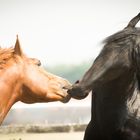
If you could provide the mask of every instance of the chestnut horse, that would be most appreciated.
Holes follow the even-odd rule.
[[[139,106],[137,106],[135,111],[131,113],[129,107],[133,107],[136,102],[140,105],[140,98],[138,102],[138,97],[140,94],[140,28],[136,27],[135,26],[140,19],[140,13],[129,22],[128,26],[121,31],[109,37],[105,40],[105,44],[100,54],[95,60],[93,64],[85,74],[82,79],[76,82],[73,86],[68,92],[73,98],[79,99],[83,99],[88,95],[91,90],[92,92],[92,101],[91,120],[86,129],[85,134],[84,140],[140,140],[140,120],[137,113],[139,110]]]
[[[0,48],[0,92],[1,90],[0,97],[0,124],[2,123],[5,117],[12,106],[12,105],[18,101],[20,101],[26,103],[50,102],[55,101],[68,102],[71,96],[67,94],[67,89],[71,88],[71,84],[66,80],[62,78],[47,72],[42,68],[40,66],[39,68],[40,62],[38,59],[29,58],[22,52],[18,38],[17,38],[16,42],[15,47],[7,48]]]

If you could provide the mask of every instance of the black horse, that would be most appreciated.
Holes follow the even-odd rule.
[[[84,140],[140,140],[140,121],[138,117],[138,106],[135,111],[131,112],[130,109],[137,100],[139,95],[140,89],[140,28],[134,27],[140,19],[140,13],[130,21],[126,28],[121,31],[116,33],[105,40],[104,43],[105,44],[102,50],[98,56],[89,70],[85,74],[81,80],[76,82],[73,86],[71,90],[68,91],[73,98],[79,99],[83,99],[88,95],[91,90],[92,92],[92,101],[91,120],[87,127],[85,133]]]

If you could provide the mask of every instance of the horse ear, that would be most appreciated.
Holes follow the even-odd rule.
[[[139,21],[140,19],[140,12],[138,15],[131,19],[126,28],[134,28]]]
[[[18,34],[17,37],[14,49],[14,53],[20,56],[22,56],[23,52],[22,54],[22,51],[18,37]]]

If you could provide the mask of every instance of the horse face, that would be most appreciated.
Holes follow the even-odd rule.
[[[29,58],[22,53],[18,39],[17,40],[15,47],[15,54],[19,56],[17,57],[21,60],[19,62],[21,74],[22,90],[20,98],[21,101],[26,103],[43,102],[60,101],[64,102],[68,102],[70,98],[70,96],[67,92],[67,91],[71,86],[71,84],[66,80],[62,78],[47,72],[43,69],[44,68],[39,67],[40,63],[40,61],[36,59],[32,58]]]

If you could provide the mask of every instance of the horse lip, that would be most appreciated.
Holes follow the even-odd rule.
[[[62,103],[66,103],[71,99],[71,95],[69,93],[68,95],[68,90],[72,89],[72,85],[70,84],[67,85],[62,87],[62,88],[65,93],[66,94],[64,94],[60,96],[64,99],[61,100]]]
[[[64,98],[60,101],[63,103],[65,103],[69,102],[70,98],[71,100],[71,96],[67,94],[67,96],[63,97]]]

